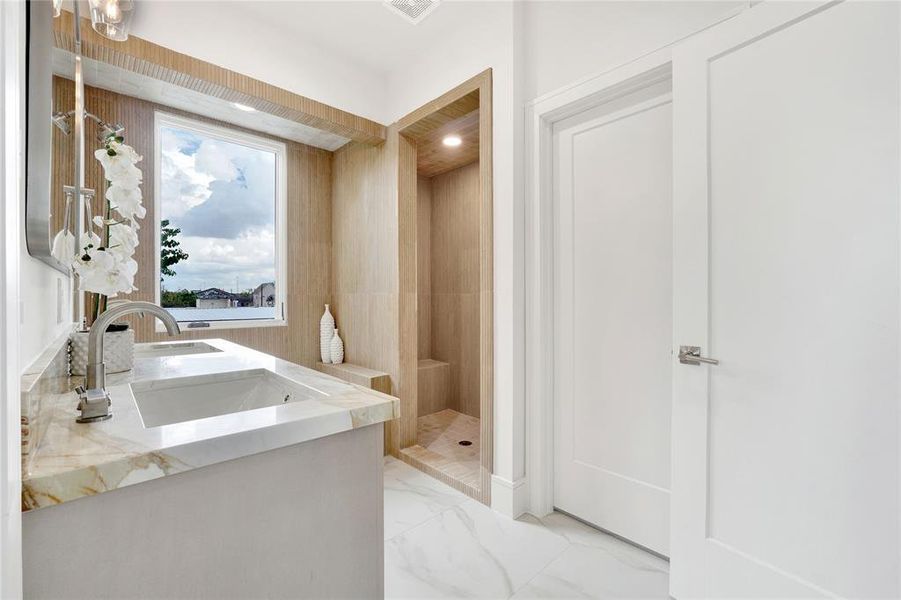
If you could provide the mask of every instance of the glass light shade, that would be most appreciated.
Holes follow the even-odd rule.
[[[92,26],[95,31],[107,38],[114,41],[124,41],[128,39],[128,34],[133,14],[134,4],[132,0],[90,0]]]

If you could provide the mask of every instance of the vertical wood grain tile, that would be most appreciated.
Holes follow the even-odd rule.
[[[401,307],[398,262],[400,258],[398,191],[398,134],[389,127],[389,138],[384,145],[375,147],[353,142],[334,152],[332,164],[332,256],[331,285],[333,308],[339,330],[345,342],[346,361],[365,367],[385,372],[391,376],[391,393],[401,399],[401,417],[385,425],[385,450],[394,454],[415,435],[415,430],[403,423],[413,409],[415,394],[404,382],[399,341],[401,333]]]
[[[431,179],[419,175],[417,183],[417,270],[418,316],[417,320],[418,354],[420,359],[429,358],[431,353],[431,244]]]
[[[451,375],[448,406],[459,412],[476,417],[480,417],[480,392],[479,388],[480,348],[479,343],[480,321],[477,296],[479,287],[479,226],[480,210],[479,165],[474,163],[431,178],[431,303],[432,325],[430,358],[450,363]]]
[[[417,201],[416,148],[414,143],[404,136],[394,133],[395,127],[389,135],[398,135],[398,163],[397,168],[398,190],[398,229],[399,243],[398,264],[400,284],[399,311],[400,315],[399,330],[400,391],[401,403],[409,407],[407,412],[401,419],[401,437],[399,449],[416,444],[416,422],[418,411],[417,401],[418,355],[417,232]]]

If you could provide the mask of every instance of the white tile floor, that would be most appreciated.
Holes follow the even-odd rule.
[[[385,586],[387,599],[412,598],[610,598],[668,598],[668,562],[557,513],[539,520],[528,516],[518,520],[509,519],[390,456],[385,463]]]

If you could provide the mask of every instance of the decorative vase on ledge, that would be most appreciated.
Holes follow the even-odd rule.
[[[338,329],[334,329],[334,336],[330,343],[330,362],[333,364],[341,364],[344,360],[344,344],[342,339],[339,335]]]
[[[134,331],[125,325],[126,329],[113,330],[113,326],[105,332],[103,342],[103,360],[107,374],[129,371],[133,368],[134,360]],[[88,353],[88,346],[90,331],[76,331],[69,337],[72,348],[71,357],[71,374],[76,375],[85,375]]]
[[[321,361],[326,364],[331,363],[331,341],[335,333],[335,320],[329,309],[329,304],[325,304],[325,310],[320,321],[320,341]]]

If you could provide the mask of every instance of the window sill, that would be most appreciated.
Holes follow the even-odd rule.
[[[191,327],[187,326],[193,321],[179,321],[179,325],[181,329],[182,333],[189,332],[200,332],[218,330],[258,328],[279,327],[288,325],[287,320],[283,319],[270,319],[268,320],[246,320],[224,321],[208,321],[209,326],[199,327]],[[156,333],[166,333],[166,328],[159,320],[155,320],[155,329]]]

